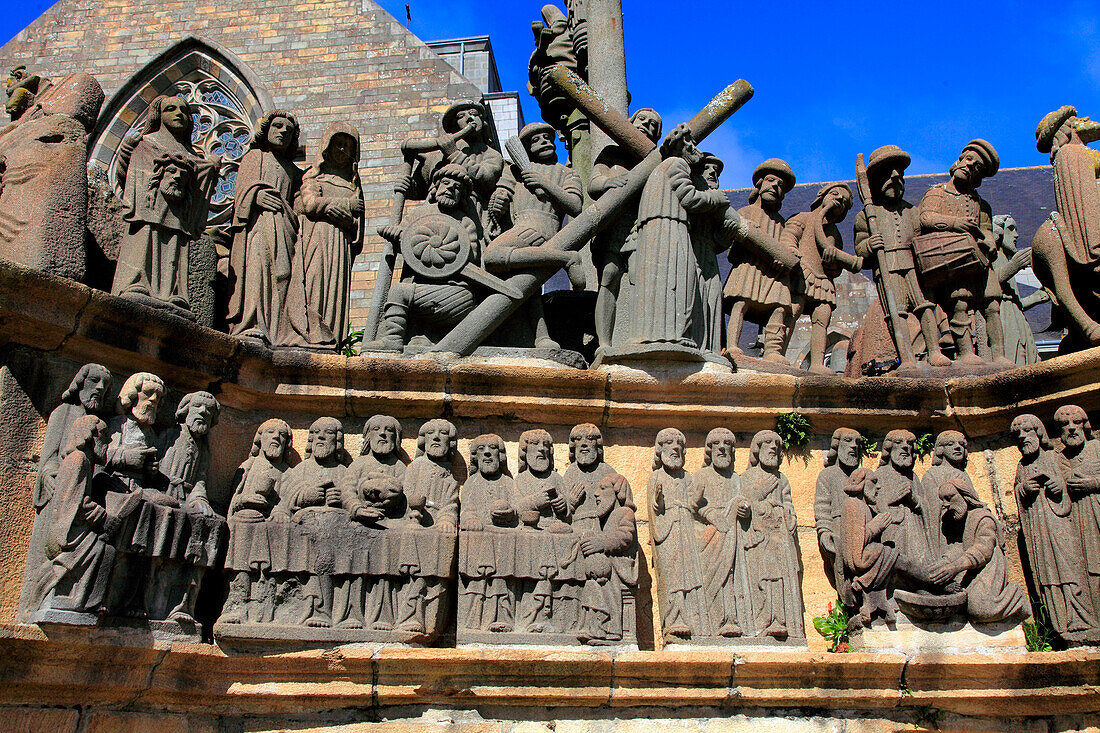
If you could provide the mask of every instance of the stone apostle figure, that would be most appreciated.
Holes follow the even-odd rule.
[[[443,134],[429,142],[434,149],[420,156],[414,165],[412,174],[395,185],[395,191],[417,200],[431,197],[431,189],[439,168],[453,164],[461,166],[469,179],[468,190],[478,222],[489,235],[496,234],[496,229],[489,214],[489,200],[504,169],[504,158],[492,142],[492,130],[485,107],[480,103],[467,100],[453,104],[444,112],[441,123]]]
[[[505,231],[494,239],[484,251],[483,264],[488,270],[506,273],[516,270],[545,267],[556,268],[572,264],[577,258],[577,253],[543,246],[560,228],[565,216],[576,217],[581,211],[583,190],[580,178],[572,169],[558,163],[554,130],[549,124],[535,122],[527,125],[518,134],[531,162],[530,169],[514,171],[514,164],[506,167],[489,202],[489,210]],[[542,298],[538,296],[530,299],[527,306],[537,348],[558,348],[557,344],[550,338],[543,313]]]
[[[1027,600],[1022,588],[1008,579],[1008,565],[1004,553],[1004,532],[996,517],[980,500],[969,481],[952,478],[939,485],[938,492],[942,506],[941,529],[945,544],[945,555],[930,571],[932,581],[945,585],[954,580],[967,591],[967,615],[971,621],[987,623],[999,622],[1029,614]]]
[[[1000,287],[989,263],[996,253],[996,244],[992,229],[991,206],[976,193],[984,177],[995,176],[999,166],[999,158],[993,146],[983,139],[975,139],[966,145],[950,169],[951,178],[946,182],[932,186],[925,194],[918,208],[922,238],[917,240],[918,254],[921,241],[927,241],[928,234],[949,232],[962,235],[953,239],[941,237],[943,257],[956,258],[952,250],[962,248],[974,265],[962,271],[955,265],[945,267],[932,289],[933,297],[948,315],[959,363],[972,365],[984,362],[975,350],[973,309],[982,311],[986,319],[988,341],[994,362],[1005,364],[1003,334],[999,312],[1001,293]],[[926,264],[921,277],[926,280],[933,277]]]
[[[139,299],[146,304],[176,309],[178,313],[192,318],[188,296],[188,254],[190,243],[199,238],[206,223],[209,198],[218,179],[220,160],[205,160],[198,157],[191,144],[192,111],[186,101],[176,96],[161,95],[150,104],[146,122],[139,136],[125,138],[119,150],[116,172],[116,191],[124,204],[127,227],[123,232],[112,290],[112,294]]]
[[[74,419],[67,432],[55,476],[55,518],[48,528],[45,551],[47,562],[38,581],[39,590],[35,595],[43,599],[38,608],[85,613],[102,614],[106,609],[106,595],[116,551],[108,539],[119,526],[119,517],[110,515],[92,484],[92,473],[95,466],[105,463],[107,447],[107,426],[98,416],[87,414]]]
[[[297,203],[300,214],[300,247],[302,251],[307,306],[307,315],[316,314],[324,328],[311,329],[307,335],[320,337],[322,341],[311,341],[302,345],[317,346],[331,345],[347,336],[347,311],[352,263],[363,247],[364,201],[358,169],[360,158],[360,139],[357,129],[346,123],[336,121],[328,127],[321,141],[319,157],[303,175],[301,193]]]
[[[617,328],[616,321],[630,318],[625,308],[621,313],[616,307],[624,274],[628,271],[630,258],[637,245],[630,236],[637,217],[637,203],[625,205],[622,213],[596,235],[592,244],[592,252],[599,279],[595,316],[596,332],[600,348],[611,346],[613,331]],[[617,144],[609,144],[597,155],[588,184],[588,194],[594,202],[610,190],[623,186],[637,159]],[[650,108],[642,108],[635,111],[630,120],[631,124],[656,144],[661,139],[662,119],[656,111]]]
[[[940,336],[934,304],[927,299],[919,279],[912,241],[921,231],[917,209],[903,199],[905,188],[904,173],[911,160],[909,154],[896,145],[886,145],[874,150],[868,158],[867,173],[876,222],[876,233],[871,235],[866,210],[862,210],[854,217],[855,251],[874,269],[874,275],[891,295],[900,312],[913,314],[919,321],[927,352],[927,363],[932,366],[949,366],[950,360],[942,353],[939,342]],[[880,304],[878,312],[872,317],[882,319],[882,328],[887,328],[885,306]],[[884,271],[879,268],[878,252],[882,252]]]
[[[708,524],[703,534],[701,553],[705,568],[704,586],[712,633],[722,637],[740,637],[744,632],[739,620],[750,613],[748,582],[743,554],[739,550],[738,521],[749,517],[750,508],[741,491],[740,479],[734,470],[735,435],[727,429],[717,428],[710,431],[705,440],[704,465],[692,478],[695,489],[701,496],[702,502],[696,514]]]
[[[659,432],[655,441],[653,468],[648,484],[652,532],[661,604],[662,623],[666,639],[689,638],[701,628],[705,617],[700,553],[695,531],[695,517],[701,500],[689,474],[684,469],[686,438],[677,428],[666,428]]]
[[[598,520],[595,502],[595,489],[603,479],[618,473],[604,459],[604,440],[601,432],[596,425],[589,423],[573,426],[569,436],[569,454],[570,464],[566,469],[562,478],[566,491],[572,517],[572,525],[575,532],[593,532],[597,530]]]
[[[1086,145],[1100,138],[1100,125],[1086,117],[1078,117],[1076,108],[1066,105],[1044,116],[1035,132],[1037,150],[1049,154],[1054,171],[1054,190],[1057,210],[1037,231],[1032,247],[1033,268],[1038,279],[1050,290],[1056,309],[1065,314],[1070,330],[1069,346],[1081,348],[1100,344],[1100,289],[1097,285],[1097,272],[1100,267],[1100,187],[1097,182],[1100,153]]]
[[[281,475],[276,488],[280,501],[270,517],[284,523],[291,519],[293,523],[289,528],[292,562],[304,569],[309,578],[305,588],[309,605],[299,625],[328,628],[333,622],[335,555],[338,549],[334,540],[348,517],[342,508],[339,486],[348,462],[343,443],[343,430],[340,421],[331,417],[320,417],[311,424],[304,460]]]
[[[607,644],[622,640],[624,636],[624,593],[628,588],[632,592],[637,587],[638,573],[638,551],[635,512],[629,485],[625,478],[617,474],[609,474],[599,481],[593,491],[595,514],[598,523],[595,529],[582,533],[578,544],[585,558],[586,578],[580,602],[581,608],[578,636],[582,642]]]
[[[1016,497],[1033,581],[1055,632],[1070,640],[1094,635],[1099,626],[1088,587],[1087,561],[1077,524],[1073,518],[1071,497],[1058,465],[1059,461],[1041,421],[1033,414],[1021,414],[1012,421],[1011,428],[1021,455],[1014,482]]]
[[[728,198],[720,191],[711,189],[698,178],[704,158],[696,146],[686,125],[679,125],[668,137],[662,147],[666,158],[649,178],[639,200],[637,231],[636,272],[632,271],[631,334],[626,343],[631,345],[664,344],[696,348],[717,353],[722,346],[714,342],[705,325],[721,320],[719,315],[706,312],[698,256],[693,246],[689,224],[693,216],[729,207]]]
[[[274,621],[275,583],[270,576],[272,561],[266,520],[279,501],[276,486],[286,470],[292,435],[289,425],[281,419],[273,418],[261,424],[255,434],[249,456],[238,469],[234,477],[234,490],[229,506],[228,517],[230,537],[225,566],[230,575],[229,594],[219,621],[223,623],[266,622]]]
[[[390,288],[377,341],[363,346],[364,350],[401,350],[407,341],[411,321],[422,330],[446,328],[459,322],[477,306],[483,291],[468,280],[457,276],[442,280],[429,279],[410,272],[407,266],[401,280]],[[470,205],[471,179],[463,167],[457,163],[443,165],[433,171],[427,202],[410,212],[401,225],[391,225],[380,230],[382,235],[394,243],[399,242],[403,229],[423,226],[434,231],[445,226],[460,227],[469,239],[471,248],[470,261],[478,265],[481,261],[481,251],[485,243],[485,232]]]
[[[1081,539],[1087,573],[1088,588],[1094,609],[1100,609],[1100,440],[1096,439],[1088,417],[1084,410],[1076,405],[1063,405],[1054,413],[1054,420],[1059,429],[1061,446],[1059,453],[1059,468],[1072,502],[1071,515],[1076,522]]]
[[[967,472],[968,456],[968,443],[965,435],[958,431],[946,430],[936,436],[931,467],[926,471],[921,479],[921,484],[925,494],[924,505],[933,510],[932,515],[936,514],[935,510],[941,507],[942,500],[940,487],[949,480],[955,480],[965,485],[973,493],[974,489],[973,484]],[[942,533],[938,527],[930,535],[930,550],[934,556],[940,556],[944,550]]]
[[[158,466],[157,453],[157,437],[153,428],[156,421],[159,403],[165,392],[164,382],[157,376],[146,372],[139,372],[130,376],[120,389],[118,400],[123,413],[110,421],[110,441],[105,464],[105,471],[113,477],[118,491],[137,491],[155,486]],[[176,500],[165,497],[165,503],[178,504]]]
[[[166,446],[159,461],[159,470],[167,480],[166,494],[178,503],[187,518],[189,533],[187,548],[182,557],[175,557],[162,563],[154,560],[157,587],[155,616],[194,624],[195,607],[203,576],[207,568],[216,564],[225,545],[227,532],[225,520],[214,512],[208,496],[208,485],[211,456],[208,433],[218,420],[220,405],[211,393],[199,391],[185,395],[174,413],[178,428],[165,434],[162,445]]]
[[[916,435],[907,430],[891,430],[882,441],[880,465],[874,474],[877,491],[873,513],[890,515],[890,523],[882,532],[882,541],[895,547],[900,555],[897,565],[908,580],[922,587],[928,584],[928,570],[935,557],[934,549],[939,543],[932,540],[939,533],[936,524],[939,506],[931,501],[928,493],[914,472]]]
[[[733,265],[724,289],[724,308],[731,314],[727,327],[726,348],[732,354],[740,353],[739,343],[745,316],[756,316],[763,320],[764,359],[785,362],[783,354],[786,338],[787,320],[792,310],[792,298],[787,268],[758,252],[741,249],[731,249],[728,256]],[[780,241],[786,221],[780,213],[784,197],[795,185],[795,176],[788,164],[779,158],[769,158],[757,167],[752,178],[754,189],[750,196],[750,203],[738,211],[743,220],[756,227],[773,240]]]
[[[294,115],[281,110],[274,110],[264,115],[259,122],[247,152],[241,159],[237,175],[232,222],[234,236],[230,256],[231,293],[227,317],[231,334],[273,344],[310,333],[306,320],[304,273],[301,251],[296,245],[298,222],[294,207],[300,193],[302,172],[293,161],[297,153],[300,127]]]
[[[859,466],[852,471],[843,486],[844,495],[840,516],[840,530],[837,536],[839,543],[837,547],[843,571],[843,582],[838,581],[838,592],[843,587],[845,597],[841,599],[854,613],[850,622],[850,628],[869,628],[876,616],[881,616],[888,625],[896,622],[896,610],[888,597],[888,585],[899,558],[898,549],[891,543],[883,542],[883,533],[894,521],[890,514],[876,512],[878,486],[874,473]]]
[[[845,218],[852,205],[852,192],[845,183],[831,183],[821,188],[811,205],[810,211],[794,215],[787,222],[780,242],[799,251],[802,275],[797,294],[797,302],[791,319],[796,320],[803,313],[809,313],[811,320],[811,331],[809,344],[810,372],[829,374],[835,373],[825,365],[827,332],[837,300],[836,291],[833,281],[844,269],[855,273],[862,269],[864,259],[844,252],[842,239],[836,225]]]
[[[861,456],[858,431],[848,428],[838,428],[832,435],[829,448],[824,460],[824,468],[818,475],[814,502],[815,520],[819,546],[829,579],[843,603],[849,605],[844,579],[842,543],[842,511],[845,498],[845,486],[854,471],[860,466]]]
[[[107,394],[110,389],[112,380],[110,372],[99,364],[90,363],[82,366],[62,396],[60,405],[51,412],[47,423],[43,446],[41,450],[33,500],[36,511],[42,512],[54,493],[53,480],[56,476],[62,457],[62,449],[70,428],[77,419],[86,415],[103,416]]]
[[[459,487],[450,467],[457,453],[457,428],[445,419],[432,419],[423,424],[419,430],[417,442],[417,455],[404,473],[403,489],[407,502],[406,518],[430,530],[446,534],[453,549],[458,525]],[[399,607],[396,619],[398,628],[419,633],[438,634],[445,622],[452,585],[451,566],[448,562],[446,573],[430,575],[423,572],[413,575],[398,596]]]
[[[461,501],[462,512],[460,521],[466,552],[460,552],[460,593],[459,624],[466,628],[497,632],[511,632],[515,624],[515,591],[510,580],[503,575],[504,568],[498,568],[492,538],[480,533],[487,533],[495,528],[516,528],[519,516],[515,505],[515,483],[507,469],[504,440],[495,434],[477,436],[470,444],[470,468],[472,472],[463,489]]]
[[[755,634],[779,639],[804,638],[799,555],[796,532],[797,524],[789,480],[779,470],[782,458],[782,438],[772,430],[757,432],[751,443],[749,468],[740,476],[743,500],[749,507],[748,516],[740,519],[740,534],[748,576]]]
[[[1034,306],[1050,301],[1050,297],[1046,290],[1040,289],[1025,297],[1021,297],[1015,276],[1031,263],[1032,249],[1017,249],[1018,229],[1015,219],[1007,213],[993,216],[993,229],[997,244],[997,253],[993,266],[1002,291],[1000,310],[1005,348],[1005,357],[1019,366],[1039,362],[1039,358],[1033,330],[1024,313]]]

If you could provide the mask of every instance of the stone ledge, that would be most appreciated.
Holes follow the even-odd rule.
[[[613,653],[550,649],[410,649],[368,645],[280,654],[228,655],[215,646],[181,643],[142,645],[101,634],[48,639],[36,626],[2,625],[0,637],[0,706],[38,705],[55,706],[88,705],[227,715],[311,713],[341,709],[431,705],[462,709],[492,706],[554,708],[755,708],[872,711],[901,707],[931,706],[971,716],[1034,717],[1100,712],[1100,649],[1024,655],[918,655],[907,661],[901,654],[698,651]]]
[[[152,370],[182,390],[206,389],[233,407],[358,417],[383,412],[400,417],[502,418],[563,426],[588,421],[609,427],[658,428],[674,424],[682,429],[705,431],[718,422],[736,422],[745,432],[772,427],[777,414],[797,410],[813,420],[817,433],[825,434],[857,418],[861,428],[881,432],[906,424],[942,429],[961,427],[972,438],[1003,433],[1012,417],[1022,409],[1046,413],[1069,401],[1091,410],[1100,408],[1100,347],[995,375],[953,380],[698,373],[675,379],[631,373],[486,364],[449,364],[429,359],[370,358],[267,349],[70,281],[0,260],[0,345],[13,344],[54,352],[75,361],[100,361],[116,371]]]

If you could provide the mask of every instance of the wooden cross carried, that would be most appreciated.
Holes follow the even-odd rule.
[[[570,251],[578,250],[595,234],[613,221],[617,213],[640,194],[650,176],[662,160],[661,153],[653,143],[633,127],[624,117],[609,106],[581,79],[564,67],[559,66],[551,71],[551,80],[589,116],[590,120],[602,129],[617,143],[640,158],[640,162],[631,170],[623,186],[609,191],[597,201],[592,202],[582,213],[541,246]],[[553,273],[545,269],[515,272],[506,282],[524,296],[518,300],[498,292],[492,293],[431,349],[436,352],[452,352],[467,356],[528,299],[539,292],[543,284]],[[753,88],[746,80],[739,80],[724,89],[687,123],[694,140],[700,142],[718,127],[753,96]]]

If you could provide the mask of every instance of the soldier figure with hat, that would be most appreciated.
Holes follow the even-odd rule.
[[[1003,330],[999,312],[1001,292],[999,283],[990,263],[997,253],[990,205],[976,193],[983,178],[995,175],[999,167],[999,157],[992,145],[983,139],[974,139],[966,145],[950,169],[950,180],[933,186],[925,193],[918,208],[922,236],[915,246],[923,280],[932,286],[933,298],[947,312],[959,363],[974,365],[985,361],[975,351],[973,309],[981,310],[986,320],[992,360],[996,363],[1009,364],[1004,356]],[[946,232],[962,235],[962,246],[953,245],[941,236],[940,261],[948,264],[940,280],[929,283],[929,260],[920,261],[925,252],[922,242],[935,241],[930,235],[938,235]]]
[[[905,188],[904,173],[911,160],[909,154],[896,145],[885,145],[871,152],[867,165],[867,175],[871,193],[871,203],[875,206],[876,231],[872,234],[865,208],[857,214],[854,223],[856,253],[875,265],[875,277],[891,295],[900,312],[910,312],[918,318],[927,349],[927,363],[932,366],[948,366],[951,362],[941,351],[939,343],[940,336],[934,304],[926,298],[918,277],[912,239],[920,234],[920,222],[916,208],[903,199]],[[881,251],[884,271],[879,271],[876,253]],[[883,315],[889,319],[884,303]],[[909,334],[901,334],[901,338],[909,338]]]
[[[731,248],[729,257],[734,266],[724,286],[724,304],[731,314],[727,329],[727,350],[731,353],[740,353],[738,346],[745,317],[759,315],[763,320],[764,358],[781,362],[787,361],[783,355],[787,331],[787,322],[792,310],[791,290],[786,268],[779,262],[764,257],[755,250],[744,248]],[[786,222],[780,211],[785,194],[793,188],[796,178],[789,165],[781,159],[771,158],[761,163],[753,173],[754,190],[750,195],[750,203],[738,211],[743,221],[756,226],[768,237],[778,242]]]
[[[1100,190],[1097,179],[1100,168],[1100,152],[1087,147],[1088,143],[1100,139],[1100,124],[1078,115],[1075,108],[1067,105],[1044,116],[1036,130],[1036,146],[1040,152],[1049,153],[1054,175],[1055,198],[1057,209],[1039,229],[1033,241],[1032,254],[1035,272],[1040,281],[1051,291],[1058,309],[1068,317],[1070,331],[1069,342],[1084,347],[1100,344],[1100,287],[1097,276],[1100,265]]]
[[[577,216],[582,209],[582,183],[576,172],[558,162],[554,128],[544,122],[527,124],[518,135],[531,161],[530,167],[523,171],[514,163],[505,169],[489,202],[489,213],[507,229],[492,241],[484,254],[484,265],[488,270],[506,272],[516,269],[569,266],[579,255],[574,252],[541,246],[558,231],[566,215]],[[532,297],[528,305],[537,348],[557,348],[548,335],[542,308],[541,297]]]

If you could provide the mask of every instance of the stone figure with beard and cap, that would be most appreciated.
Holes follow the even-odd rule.
[[[404,472],[403,488],[406,499],[406,525],[422,527],[424,532],[432,533],[440,546],[446,546],[448,552],[437,552],[436,557],[426,560],[420,554],[416,568],[402,560],[402,570],[412,576],[397,595],[396,624],[399,629],[434,637],[441,633],[446,622],[453,585],[453,565],[455,556],[459,506],[459,485],[452,472],[452,463],[457,453],[457,427],[445,419],[433,419],[424,423],[418,432],[416,456]],[[434,560],[434,570],[428,567]]]
[[[506,166],[489,201],[489,211],[504,231],[492,240],[483,253],[483,265],[490,271],[508,274],[515,270],[566,267],[577,261],[578,253],[543,246],[560,229],[565,216],[575,217],[580,213],[582,204],[582,183],[576,172],[558,162],[554,130],[550,125],[537,122],[526,125],[518,135],[532,163],[528,170],[520,170],[513,165]],[[541,296],[530,298],[526,306],[536,348],[559,348],[547,331]]]
[[[1100,269],[1100,189],[1097,179],[1100,174],[1100,152],[1086,146],[1100,138],[1100,123],[1078,116],[1075,108],[1067,105],[1044,116],[1035,132],[1037,150],[1042,153],[1049,153],[1054,175],[1054,188],[1057,210],[1039,227],[1032,244],[1032,266],[1040,282],[1050,291],[1056,311],[1065,317],[1070,331],[1066,349],[1100,345],[1100,291],[1097,274]]]
[[[309,323],[305,322],[304,268],[297,242],[299,221],[294,209],[300,193],[302,173],[294,161],[298,148],[300,129],[297,119],[287,111],[273,110],[262,117],[238,169],[232,219],[233,241],[230,254],[230,276],[233,287],[228,306],[227,321],[232,335],[258,340],[264,344],[294,343],[303,335],[309,335]]]
[[[653,469],[648,482],[648,492],[657,577],[657,584],[664,636],[670,642],[690,638],[701,631],[706,620],[699,544],[695,533],[696,517],[701,501],[698,490],[694,487],[691,475],[684,470],[686,438],[677,428],[666,428],[657,433],[654,450]]]
[[[790,483],[780,470],[783,442],[775,431],[765,430],[754,435],[751,445],[749,467],[741,476],[742,501],[748,505],[747,517],[739,517],[739,538],[748,575],[752,613],[752,635],[772,637],[781,640],[804,640],[801,588],[801,566],[796,534],[797,524]]]
[[[932,297],[948,315],[959,364],[971,366],[985,362],[975,350],[973,310],[979,310],[985,315],[988,341],[993,362],[1000,365],[1012,365],[1005,359],[1003,332],[1000,316],[1001,288],[990,263],[997,253],[990,205],[976,193],[983,179],[995,175],[999,167],[999,157],[992,144],[976,138],[966,145],[950,169],[951,178],[946,182],[932,186],[925,194],[917,208],[922,232],[914,244],[922,282],[930,286]]]
[[[257,428],[248,458],[239,467],[234,477],[234,489],[228,512],[230,538],[224,569],[230,572],[229,591],[219,623],[273,622],[276,585],[273,576],[272,554],[267,521],[279,498],[275,487],[287,469],[292,436],[290,426],[282,419],[274,418],[266,421]]]
[[[379,534],[390,529],[400,530],[406,507],[402,484],[406,467],[400,456],[401,425],[395,418],[385,415],[373,415],[364,425],[361,453],[350,465],[339,482],[342,503],[350,518],[364,525],[370,533]],[[396,595],[401,584],[398,572],[385,572],[351,580],[351,594],[356,601],[348,605],[348,616],[339,621],[347,627],[365,626],[380,630],[390,630],[394,627]],[[387,567],[386,571],[396,571],[397,567]]]
[[[470,475],[463,488],[461,502],[459,565],[460,582],[458,620],[459,628],[493,632],[512,632],[515,625],[515,580],[504,575],[508,568],[501,566],[491,534],[517,527],[519,517],[516,506],[515,483],[507,467],[504,440],[494,433],[477,436],[470,444]]]
[[[112,290],[113,294],[136,299],[146,304],[168,309],[193,320],[188,295],[188,252],[190,244],[200,237],[205,226],[209,199],[218,180],[221,159],[206,160],[199,157],[191,144],[192,110],[186,101],[177,96],[161,95],[150,103],[147,118],[139,134],[127,136],[120,145],[115,173],[117,194],[124,204],[127,227],[123,232]]]
[[[287,532],[287,572],[308,577],[305,587],[306,605],[297,625],[316,627],[332,627],[334,615],[334,575],[336,566],[337,540],[340,531],[347,522],[347,513],[343,510],[339,486],[349,462],[345,449],[343,429],[339,419],[321,416],[310,425],[308,441],[302,462],[285,472],[275,488],[280,500],[271,515],[271,521],[284,524],[283,530]],[[347,589],[341,588],[341,596],[346,595]]]
[[[831,183],[822,187],[817,194],[809,211],[796,214],[787,221],[780,242],[800,252],[801,276],[797,281],[792,323],[805,313],[811,316],[811,330],[809,344],[810,372],[826,374],[835,373],[825,364],[828,327],[837,301],[836,289],[833,280],[844,270],[857,273],[863,267],[863,258],[843,252],[843,244],[837,224],[843,221],[852,205],[852,192],[845,183]]]
[[[885,145],[871,152],[867,164],[867,173],[876,224],[876,233],[871,234],[866,209],[862,209],[854,219],[855,251],[874,269],[874,275],[891,295],[900,312],[911,314],[918,319],[927,352],[927,363],[931,366],[947,366],[951,363],[940,348],[940,335],[934,303],[927,298],[919,278],[912,239],[920,234],[920,222],[917,208],[904,200],[905,183],[904,173],[911,160],[909,154],[896,145]],[[864,326],[864,332],[868,329],[890,329],[884,305],[880,303],[868,318],[877,319],[873,325]],[[880,250],[885,271],[880,271],[877,254]]]
[[[704,587],[709,619],[708,634],[726,638],[741,637],[744,632],[739,620],[750,615],[748,579],[743,552],[739,552],[739,521],[747,517],[750,510],[742,492],[738,474],[734,470],[735,435],[727,428],[715,428],[708,433],[705,440],[703,467],[691,477],[695,488],[702,498],[696,516],[705,522],[701,543],[701,557],[705,571]]]
[[[1087,560],[1079,531],[1073,516],[1071,497],[1059,467],[1059,461],[1042,423],[1036,415],[1022,413],[1012,421],[1011,429],[1021,456],[1014,480],[1014,491],[1019,510],[1032,579],[1054,630],[1067,641],[1096,641],[1100,636],[1100,627],[1088,587]]]
[[[468,193],[479,223],[488,235],[493,236],[498,230],[489,213],[489,202],[504,169],[504,157],[493,144],[491,127],[486,109],[481,103],[467,100],[453,104],[444,112],[441,123],[443,134],[431,141],[433,149],[420,155],[417,159],[411,174],[395,184],[395,191],[413,200],[430,199],[436,172],[441,167],[454,164],[463,168],[469,180]]]
[[[228,539],[225,519],[217,514],[211,505],[208,494],[211,455],[209,432],[217,423],[221,406],[211,393],[201,391],[184,395],[175,412],[177,427],[162,436],[163,451],[159,463],[159,471],[167,480],[167,494],[178,503],[187,523],[188,537],[184,551],[162,559],[154,558],[151,568],[157,579],[153,603],[146,603],[152,617],[193,624],[198,594],[205,571],[217,563]]]
[[[1008,566],[1004,551],[1004,531],[999,521],[978,497],[970,481],[955,477],[940,483],[937,490],[941,506],[940,530],[943,538],[943,558],[931,567],[930,577],[934,582],[946,585],[954,581],[967,591],[966,613],[971,622],[994,623],[1028,615],[1028,603],[1023,589],[1008,578]]]
[[[592,252],[599,279],[595,318],[597,339],[600,347],[606,348],[611,345],[614,331],[620,329],[626,330],[630,314],[629,309],[617,309],[624,274],[628,271],[636,245],[632,230],[637,217],[637,202],[630,202],[610,224],[597,233],[592,243]],[[588,195],[596,202],[609,191],[623,186],[638,159],[617,144],[609,144],[596,156],[588,184]],[[655,144],[661,139],[662,119],[656,111],[650,108],[640,108],[630,118],[631,124]],[[622,303],[627,300],[624,292]]]
[[[829,579],[842,602],[849,606],[850,597],[846,586],[843,565],[842,511],[845,498],[845,486],[861,462],[860,435],[858,431],[848,428],[839,428],[832,434],[829,447],[824,460],[824,468],[818,475],[814,502],[815,520],[819,546]]]
[[[309,346],[330,346],[347,336],[347,312],[352,263],[363,247],[364,208],[363,193],[358,170],[360,155],[360,138],[356,128],[344,122],[334,122],[326,130],[321,141],[318,158],[303,175],[300,196],[296,204],[300,219],[300,237],[297,245],[302,251],[307,317],[317,317],[323,327],[311,324],[307,334],[295,334],[295,344]]]
[[[42,612],[37,618],[49,617],[51,610],[80,614],[102,614],[106,609],[107,587],[115,556],[115,549],[109,541],[121,522],[118,517],[109,513],[100,495],[92,487],[93,468],[106,460],[107,425],[92,413],[75,418],[67,432],[56,474],[55,517],[45,534],[45,562],[36,568],[39,574],[33,595],[39,600],[33,610]]]
[[[1100,609],[1100,440],[1096,439],[1088,417],[1084,410],[1076,405],[1063,405],[1054,413],[1054,421],[1058,427],[1061,446],[1058,455],[1059,468],[1072,502],[1071,515],[1076,522],[1081,539],[1087,571],[1088,589],[1094,609]]]
[[[751,250],[731,249],[729,255],[733,268],[727,278],[724,290],[724,309],[729,312],[726,341],[727,352],[740,354],[739,341],[746,316],[762,318],[764,358],[781,362],[787,361],[783,355],[786,338],[787,320],[792,310],[792,299],[788,270],[782,264]],[[757,167],[752,178],[754,188],[748,205],[738,210],[743,220],[759,228],[763,234],[778,242],[787,221],[780,213],[784,197],[795,185],[795,176],[788,164],[779,158],[769,158]]]
[[[411,326],[416,328],[413,333],[427,332],[435,337],[441,329],[453,326],[472,312],[482,297],[483,289],[457,275],[442,279],[433,279],[415,273],[406,265],[400,281],[391,287],[383,311],[378,340],[363,345],[363,350],[400,350],[409,340]],[[470,248],[469,261],[480,266],[485,239],[485,231],[469,206],[471,179],[464,167],[454,162],[436,168],[433,173],[427,201],[414,209],[400,225],[389,225],[380,230],[381,235],[398,245],[404,236],[413,236],[417,244],[428,246],[441,228],[461,228],[457,236],[467,236]]]

